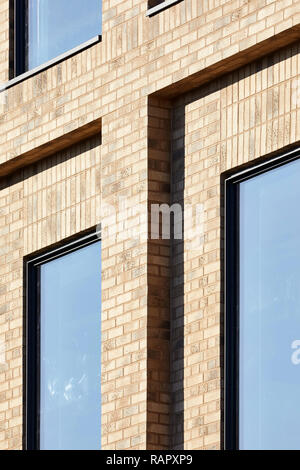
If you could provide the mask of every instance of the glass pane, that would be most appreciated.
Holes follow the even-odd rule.
[[[77,46],[98,35],[101,35],[102,25],[102,0],[28,0],[28,68],[29,70],[40,65]]]
[[[240,184],[240,369],[239,437],[241,449],[300,449],[300,409],[299,405],[300,387],[300,217],[298,217],[300,202],[300,161],[295,161],[244,182]]]
[[[101,243],[100,241],[41,265],[40,312],[41,323],[40,338],[41,369],[40,386],[40,449],[76,449],[99,449],[101,440],[101,391],[100,386],[101,366]]]

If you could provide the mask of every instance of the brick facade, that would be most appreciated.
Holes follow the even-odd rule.
[[[222,320],[223,316],[222,273],[223,208],[222,177],[225,172],[299,144],[300,138],[300,99],[296,97],[300,78],[300,0],[216,0],[212,1],[184,0],[148,18],[148,0],[103,0],[103,33],[101,42],[7,89],[0,96],[0,449],[22,449],[23,385],[23,261],[25,257],[75,236],[101,223],[102,227],[102,449],[218,449],[222,447],[223,414]],[[200,244],[191,248],[187,232],[182,240],[151,240],[149,217],[152,203],[200,204],[202,228]],[[0,82],[6,83],[10,75],[10,28],[9,0],[0,0]],[[104,214],[105,205],[115,208],[117,221],[123,231],[136,229],[137,235],[115,239],[108,234]],[[122,202],[126,198],[128,216],[123,220]]]

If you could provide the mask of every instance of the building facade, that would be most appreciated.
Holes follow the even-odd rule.
[[[30,420],[34,428],[36,408],[27,408],[33,399],[29,374],[36,355],[27,356],[35,337],[30,334],[29,291],[35,288],[27,270],[28,262],[95,232],[101,240],[101,396],[101,448],[125,450],[158,449],[218,449],[235,446],[236,430],[230,431],[238,414],[233,360],[224,329],[225,314],[236,296],[228,292],[238,284],[234,277],[229,280],[232,261],[227,252],[230,234],[229,219],[225,219],[225,204],[228,178],[252,167],[279,158],[281,164],[297,155],[300,137],[300,0],[183,0],[179,1],[103,0],[98,33],[89,36],[61,55],[30,62],[30,53],[39,42],[31,31],[24,33],[25,16],[30,14],[30,2],[0,0],[0,374],[0,450],[29,448]],[[182,236],[161,237],[165,218],[153,219],[153,206],[170,205],[174,214],[181,206]],[[234,327],[228,315],[226,322],[228,336]],[[72,29],[71,16],[64,21]],[[241,407],[244,390],[239,390]],[[55,30],[50,37],[55,43]],[[155,234],[155,221],[160,232]],[[291,290],[298,288],[291,282]]]

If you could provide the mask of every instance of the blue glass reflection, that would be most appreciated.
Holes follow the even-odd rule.
[[[240,371],[239,436],[241,449],[300,449],[300,409],[299,405],[300,389],[300,356],[299,352],[300,340],[300,219],[298,210],[300,203],[300,161],[295,161],[244,182],[240,184]]]
[[[41,342],[40,346],[41,358],[40,397],[40,448],[49,450],[72,449],[99,449],[101,441],[101,301],[101,242],[99,241],[41,266],[41,284],[40,315],[41,319],[40,332]]]
[[[101,35],[102,25],[102,0],[29,0],[28,5],[28,68],[29,70],[42,64],[66,52],[98,35]]]

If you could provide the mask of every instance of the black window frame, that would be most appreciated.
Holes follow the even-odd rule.
[[[24,308],[24,331],[23,340],[24,344],[23,371],[24,382],[23,391],[23,448],[27,450],[40,450],[40,444],[40,353],[40,266],[50,261],[70,253],[97,242],[101,241],[101,232],[94,229],[91,232],[78,236],[70,241],[66,241],[59,246],[36,256],[30,257],[24,260],[24,293],[25,297]]]
[[[53,65],[57,64],[66,59],[84,50],[102,40],[102,35],[99,35],[86,41],[85,43],[79,44],[72,49],[65,52],[32,69],[28,69],[28,59],[27,55],[28,43],[28,0],[10,0],[13,4],[10,4],[10,9],[13,8],[13,12],[10,11],[10,14],[13,19],[13,30],[10,35],[10,47],[13,52],[13,57],[11,61],[12,65],[10,68],[10,80],[15,81],[13,80],[23,76],[27,78],[47,69]]]
[[[224,216],[225,220],[224,227],[224,274],[224,302],[225,306],[224,325],[224,426],[224,448],[227,450],[239,450],[239,312],[239,267],[240,263],[239,256],[240,249],[239,244],[239,184],[244,181],[284,165],[300,158],[300,147],[295,148],[295,149],[273,156],[262,163],[253,164],[245,170],[231,172],[223,177],[224,191]]]

